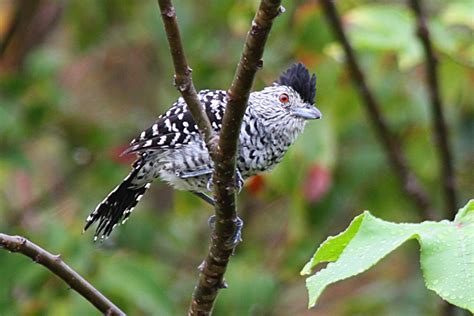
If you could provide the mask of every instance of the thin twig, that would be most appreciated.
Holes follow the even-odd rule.
[[[457,210],[457,200],[455,186],[455,179],[452,155],[449,144],[448,137],[448,131],[443,112],[443,108],[440,95],[439,84],[437,70],[437,59],[431,42],[430,35],[421,1],[417,0],[410,0],[410,6],[416,16],[417,24],[417,34],[421,42],[424,49],[426,61],[426,74],[431,104],[433,124],[433,132],[438,146],[437,147],[440,160],[442,176],[442,181],[445,194],[446,212],[451,219],[455,217]]]
[[[188,65],[184,51],[177,20],[175,8],[170,0],[158,0],[162,19],[165,29],[175,70],[174,84],[181,94],[189,108],[201,134],[202,135],[211,154],[214,150],[215,144],[215,137],[208,117],[203,106],[202,106],[193,83],[191,74],[192,70]]]
[[[440,158],[440,166],[442,177],[442,183],[445,196],[445,212],[449,218],[453,219],[456,215],[457,201],[455,186],[455,178],[451,152],[448,140],[448,131],[443,112],[443,108],[440,95],[437,68],[437,59],[432,45],[424,11],[421,1],[417,0],[410,0],[409,4],[416,18],[417,28],[417,33],[424,50],[426,62],[426,77],[429,90],[432,111],[433,133],[437,144],[438,154]],[[458,308],[446,302],[442,306],[442,311],[443,315],[456,315]]]
[[[246,110],[249,96],[256,72],[263,67],[262,58],[265,44],[275,18],[284,10],[281,6],[281,1],[271,0],[262,0],[249,30],[240,60],[231,86],[227,93],[228,102],[224,116],[222,128],[219,139],[219,145],[215,156],[214,187],[214,194],[216,202],[216,222],[214,231],[211,238],[209,252],[201,266],[199,280],[193,293],[193,297],[189,311],[189,315],[207,315],[211,313],[219,289],[225,287],[224,276],[228,262],[235,246],[230,247],[226,244],[239,228],[235,200],[235,172],[236,164],[235,160],[238,138],[244,114]]]
[[[42,265],[48,269],[68,284],[73,289],[86,299],[105,315],[125,315],[125,313],[116,306],[107,298],[75,271],[64,262],[59,255],[54,255],[21,236],[12,236],[0,233],[0,247],[8,250],[12,252],[18,252],[30,257],[33,261]]]
[[[413,200],[423,217],[427,219],[434,219],[437,217],[431,207],[428,195],[421,186],[417,178],[408,166],[407,160],[402,150],[400,142],[394,134],[389,130],[388,125],[380,109],[380,105],[372,92],[369,88],[364,74],[359,65],[354,51],[345,33],[339,16],[332,0],[319,0],[322,6],[326,16],[334,32],[344,49],[348,67],[351,73],[353,82],[364,101],[365,106],[371,122],[384,148],[393,169],[399,179],[406,194]]]

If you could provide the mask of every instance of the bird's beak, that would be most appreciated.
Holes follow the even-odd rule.
[[[292,115],[308,120],[313,119],[321,119],[322,115],[320,111],[315,107],[311,105],[307,105],[304,107],[300,107],[291,110]]]

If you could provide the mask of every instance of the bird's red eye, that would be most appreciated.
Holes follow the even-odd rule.
[[[279,101],[282,103],[287,103],[289,102],[289,98],[288,94],[284,93],[279,96]]]

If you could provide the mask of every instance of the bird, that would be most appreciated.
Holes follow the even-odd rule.
[[[154,180],[158,178],[178,190],[190,191],[212,204],[213,200],[207,193],[212,190],[213,161],[185,100],[181,97],[147,129],[143,131],[133,140],[123,154],[135,153],[137,157],[130,172],[119,185],[112,190],[87,218],[84,231],[98,221],[93,240],[108,238],[115,227],[127,220],[135,207]],[[236,168],[237,188],[241,188],[245,179],[262,172],[269,171],[281,161],[289,148],[303,131],[307,121],[322,118],[320,110],[315,107],[316,87],[316,75],[311,73],[303,63],[294,63],[272,84],[259,91],[255,91],[250,93],[239,136],[236,158]],[[222,122],[228,99],[226,90],[205,90],[198,91],[198,97],[209,119],[214,132],[220,133]]]

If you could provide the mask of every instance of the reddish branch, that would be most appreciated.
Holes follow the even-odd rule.
[[[417,23],[417,34],[421,42],[424,49],[426,61],[426,74],[431,104],[433,120],[433,130],[440,158],[443,188],[445,192],[446,206],[446,211],[450,218],[454,219],[457,209],[457,201],[455,187],[455,179],[452,156],[448,140],[448,130],[445,121],[440,94],[437,70],[437,59],[430,39],[430,35],[421,1],[417,0],[410,0],[410,5],[416,17]]]
[[[170,0],[158,0],[162,19],[165,29],[175,70],[174,82],[176,87],[182,95],[191,112],[192,116],[205,140],[209,150],[213,152],[214,144],[213,130],[203,107],[200,102],[195,88],[193,83],[191,74],[192,70],[189,66],[187,62],[183,47],[180,33],[177,21],[176,12]]]
[[[358,62],[354,51],[345,33],[339,16],[332,0],[320,0],[325,14],[336,36],[342,45],[346,55],[347,65],[350,70],[353,82],[364,101],[365,107],[375,130],[386,152],[391,165],[393,169],[400,181],[405,192],[414,202],[424,218],[433,220],[436,216],[431,208],[428,195],[421,186],[413,172],[409,169],[407,160],[402,150],[400,142],[396,136],[389,130],[386,120],[381,112],[379,103],[372,92],[369,88],[365,77]]]
[[[125,313],[116,306],[75,271],[64,262],[59,255],[54,255],[28,240],[19,236],[11,236],[0,233],[0,247],[8,250],[12,252],[17,252],[29,257],[35,262],[44,266],[68,284],[73,289],[86,299],[105,315],[125,315]]]

